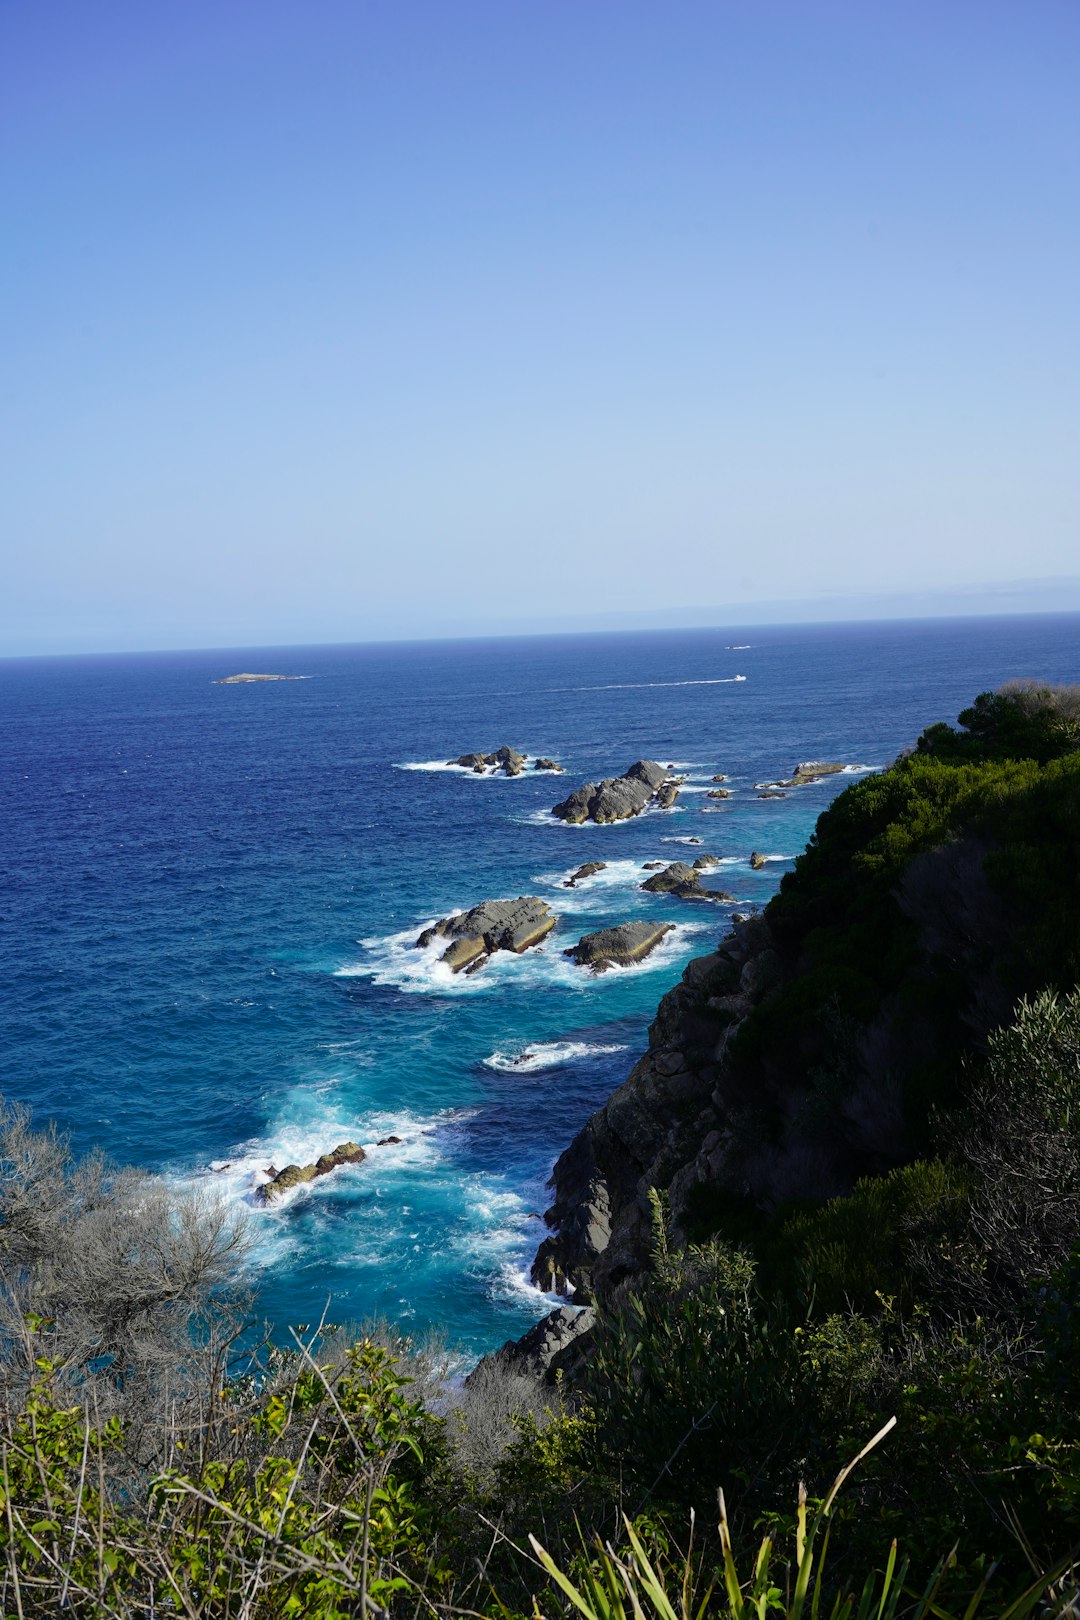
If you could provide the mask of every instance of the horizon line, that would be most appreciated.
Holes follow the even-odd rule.
[[[990,606],[966,611],[953,609],[926,613],[901,612],[829,618],[739,620],[728,622],[718,619],[706,623],[594,625],[559,629],[519,629],[515,631],[362,637],[350,640],[256,642],[140,647],[25,653],[0,653],[0,664],[41,660],[110,658],[254,652],[286,652],[304,650],[512,641],[640,634],[671,635],[707,630],[747,632],[780,629],[832,628],[894,624],[1002,619],[1057,619],[1080,616],[1080,608],[995,608]]]

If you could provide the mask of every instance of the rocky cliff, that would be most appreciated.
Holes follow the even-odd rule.
[[[941,1110],[956,1105],[965,1065],[978,1056],[990,1031],[1008,1020],[1020,994],[1077,980],[1074,915],[1080,884],[1080,752],[1054,762],[984,759],[975,770],[950,758],[914,757],[845,792],[822,817],[811,845],[764,914],[739,921],[711,954],[693,960],[660,1004],[645,1054],[625,1081],[584,1126],[554,1166],[547,1235],[533,1263],[533,1281],[582,1302],[610,1297],[648,1261],[651,1187],[667,1191],[677,1239],[751,1230],[789,1201],[820,1202],[929,1149]]]

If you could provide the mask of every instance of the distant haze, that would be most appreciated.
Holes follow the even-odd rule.
[[[0,392],[0,654],[288,643],[543,630],[1080,608],[1080,95],[1080,8],[1070,0],[868,3],[864,0],[544,0],[191,1],[183,6],[57,3],[0,7],[0,317],[5,387]]]

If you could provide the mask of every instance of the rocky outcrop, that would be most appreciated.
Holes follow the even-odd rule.
[[[726,893],[705,888],[700,881],[700,870],[681,862],[674,862],[656,872],[639,886],[645,891],[652,893],[671,894],[680,899],[714,901],[728,901],[733,898]],[[709,864],[715,864],[715,857],[709,857]]]
[[[788,797],[786,791],[779,789],[770,789],[762,791],[758,795],[759,799],[763,800],[784,798]]]
[[[670,923],[656,924],[644,921],[633,921],[600,930],[582,937],[576,945],[563,952],[579,964],[591,967],[594,973],[603,973],[613,966],[628,965],[644,960],[675,927]]]
[[[843,763],[814,761],[796,764],[791,776],[772,782],[762,782],[755,784],[755,791],[765,789],[759,796],[783,796],[783,790],[806,785],[811,785],[825,777],[844,772],[847,768]]]
[[[712,775],[711,780],[713,783],[720,784],[725,783],[728,779],[726,775],[722,773]]]
[[[533,1281],[582,1301],[618,1299],[649,1260],[653,1188],[667,1193],[672,1244],[804,1201],[816,1203],[848,1193],[858,1180],[909,1161],[930,1110],[962,1095],[962,1066],[1008,1018],[1023,985],[1021,971],[1045,971],[1040,958],[1027,957],[1015,898],[995,889],[998,826],[1010,837],[1016,822],[983,820],[906,860],[885,882],[852,859],[851,822],[869,839],[881,836],[872,801],[863,794],[844,821],[822,819],[814,843],[779,897],[763,915],[736,914],[731,931],[713,952],[688,963],[680,982],[660,1002],[645,1055],[555,1162],[547,1234],[534,1261]],[[1039,827],[1041,785],[1028,803],[1029,826]]]
[[[746,1155],[737,1130],[744,1101],[726,1082],[725,1054],[734,1035],[752,1009],[781,983],[785,974],[765,919],[756,915],[735,926],[714,953],[689,962],[678,985],[664,996],[649,1032],[649,1049],[622,1084],[592,1117],[556,1163],[550,1184],[555,1198],[544,1219],[551,1230],[538,1249],[531,1276],[538,1287],[564,1292],[579,1304],[610,1292],[645,1264],[650,1245],[650,1187],[670,1188],[676,1216],[696,1180],[738,1180]]]
[[[620,777],[605,779],[598,783],[589,782],[552,808],[552,815],[572,824],[580,824],[590,820],[600,824],[608,824],[638,815],[655,800],[659,789],[671,779],[671,771],[654,761],[639,760]]]
[[[731,792],[727,789],[710,789],[707,793],[707,798],[715,800],[723,800],[731,797]]]
[[[510,777],[520,775],[524,769],[528,756],[505,745],[490,753],[467,753],[446,763],[469,769],[478,774],[485,774],[490,771],[499,771]]]
[[[809,761],[795,765],[792,775],[793,780],[806,782],[843,772],[847,767],[841,762]]]
[[[351,1141],[338,1145],[313,1163],[302,1166],[292,1164],[275,1173],[270,1181],[256,1189],[261,1202],[271,1202],[283,1193],[297,1186],[308,1183],[328,1174],[343,1165],[362,1163],[366,1156],[363,1148]]]
[[[695,871],[707,870],[715,867],[719,865],[719,857],[712,854],[702,854],[696,858],[692,864]]]
[[[538,757],[534,762],[534,769],[548,772],[563,773],[564,767],[553,759],[546,757]]]
[[[440,960],[454,972],[475,972],[495,951],[504,950],[520,954],[541,942],[556,926],[557,921],[546,902],[533,895],[510,900],[485,901],[470,910],[443,919],[422,932],[416,942],[416,948],[423,948],[444,937],[450,941]]]
[[[671,809],[679,798],[680,788],[676,782],[670,781],[661,784],[656,793],[656,803],[659,809]]]
[[[555,1381],[560,1373],[572,1373],[588,1353],[589,1343],[595,1323],[595,1312],[590,1308],[579,1309],[563,1304],[540,1321],[517,1341],[507,1341],[501,1349],[485,1356],[465,1379],[466,1387],[482,1386],[485,1378],[491,1371],[514,1374],[550,1383]]]
[[[576,887],[578,883],[606,869],[608,863],[601,861],[583,863],[568,879],[564,880],[564,886],[570,888]]]
[[[759,870],[765,867],[767,860],[766,856],[757,851],[753,851],[749,858],[749,864],[752,870]]]

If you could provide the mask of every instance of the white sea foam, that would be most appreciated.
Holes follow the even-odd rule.
[[[581,880],[571,888],[566,885],[576,868],[569,867],[558,871],[537,874],[532,880],[538,891],[548,891],[550,904],[557,914],[565,916],[609,911],[612,905],[613,890],[626,891],[618,902],[622,907],[645,899],[637,893],[643,876],[640,860],[619,859],[606,862],[604,870]]]
[[[695,835],[669,835],[661,838],[660,843],[675,843],[685,845],[703,845],[703,840]]]
[[[633,881],[640,868],[640,863],[630,859],[617,859],[605,863],[604,869],[579,880],[573,889],[567,890],[565,886],[579,868],[575,866],[556,871],[537,874],[533,881],[560,890],[560,902],[568,895],[584,895],[591,891],[621,886]]]
[[[517,1074],[532,1074],[584,1059],[627,1051],[627,1046],[620,1044],[605,1044],[574,1041],[536,1043],[510,1050],[497,1050],[484,1060],[485,1067],[501,1072]]]

